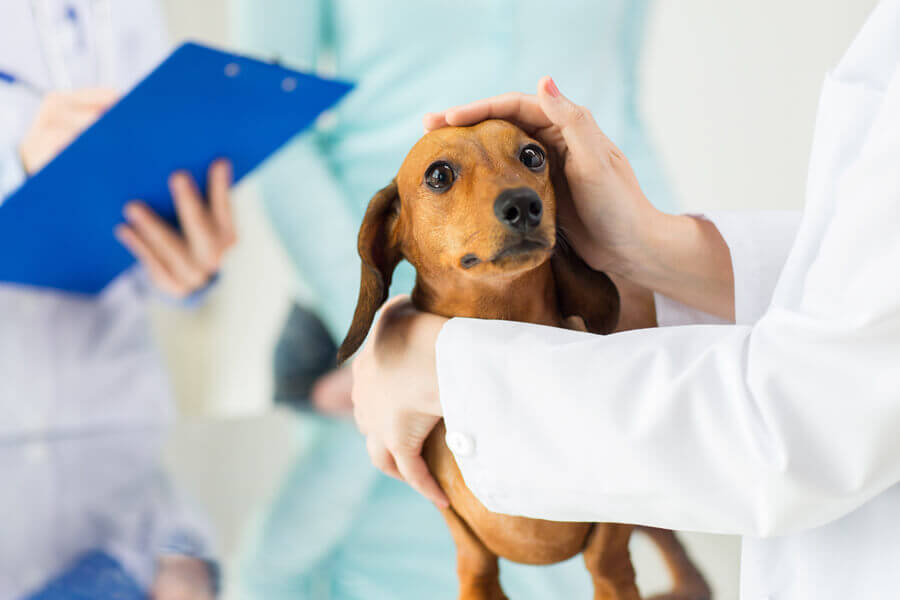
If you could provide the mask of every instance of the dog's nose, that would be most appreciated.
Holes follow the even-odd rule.
[[[523,187],[505,190],[496,199],[494,205],[494,211],[499,221],[512,230],[524,233],[535,228],[540,224],[543,210],[542,201],[536,192],[530,188]]]

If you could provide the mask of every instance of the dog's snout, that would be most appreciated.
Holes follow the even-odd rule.
[[[541,221],[543,210],[543,204],[537,193],[533,189],[524,187],[505,190],[496,199],[494,205],[494,211],[499,221],[512,230],[524,233],[537,227]]]

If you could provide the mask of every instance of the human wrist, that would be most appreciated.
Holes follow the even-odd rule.
[[[634,266],[627,278],[638,285],[692,307],[726,319],[733,319],[733,276],[729,250],[714,224],[701,217],[660,213],[651,225],[646,229],[648,236],[642,247],[643,263]]]
[[[661,277],[665,277],[671,267],[669,258],[672,251],[673,238],[677,238],[677,231],[684,228],[681,216],[668,214],[658,210],[647,202],[647,207],[640,211],[634,220],[635,224],[631,237],[631,243],[618,249],[607,271],[647,288],[655,290]]]
[[[672,285],[672,281],[680,279],[679,274],[685,265],[679,265],[680,259],[688,254],[687,249],[691,247],[695,236],[696,222],[692,216],[668,214],[658,211],[651,225],[646,228],[646,234],[642,244],[642,264],[634,266],[632,280],[654,291],[664,291]]]

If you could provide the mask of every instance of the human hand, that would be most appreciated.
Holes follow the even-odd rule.
[[[626,276],[634,263],[641,263],[654,224],[661,215],[645,197],[626,157],[606,136],[594,120],[589,110],[572,102],[560,93],[552,79],[546,76],[539,82],[537,95],[511,93],[426,115],[424,121],[426,132],[445,126],[467,126],[487,119],[496,118],[512,121],[552,148],[561,160],[572,198],[571,205],[559,200],[559,225],[569,241],[592,268]]]
[[[419,312],[413,306],[408,296],[399,296],[385,304],[378,322],[372,329],[366,344],[353,363],[353,379],[352,396],[356,423],[367,440],[367,448],[374,465],[387,474],[405,481],[431,501],[444,508],[448,505],[447,498],[432,476],[421,454],[424,442],[442,416],[439,398],[435,357],[435,345],[439,332],[447,319],[432,314]]]
[[[351,368],[347,366],[342,366],[323,375],[314,382],[310,395],[313,408],[319,413],[336,417],[346,417],[352,415],[353,407],[351,394],[353,378]]]
[[[115,236],[137,259],[147,271],[151,279],[159,289],[175,298],[186,298],[206,285],[221,266],[226,251],[235,244],[237,238],[230,205],[229,190],[232,180],[231,164],[226,160],[220,158],[209,167],[207,178],[208,204],[203,198],[195,182],[188,173],[181,171],[172,174],[169,183],[182,233],[177,231],[164,221],[145,204],[139,201],[133,201],[126,205],[124,213],[128,223],[116,226]]]
[[[468,126],[492,117],[512,121],[550,147],[561,161],[572,199],[557,198],[558,223],[567,240],[591,267],[648,290],[658,292],[685,304],[730,320],[734,318],[734,283],[730,252],[717,228],[709,221],[684,215],[669,215],[657,210],[644,195],[626,157],[605,135],[586,108],[576,105],[560,93],[552,79],[546,77],[539,81],[537,95],[511,93],[426,115],[424,121],[426,132],[445,126]]]
[[[69,92],[50,92],[45,95],[36,116],[18,148],[25,170],[29,175],[38,171],[49,162],[76,138],[82,132],[92,124],[117,100],[119,95],[115,90],[102,88],[87,88]]]
[[[176,555],[169,555],[159,558],[157,570],[150,593],[151,600],[213,600],[215,596],[208,566],[204,561],[192,557]]]

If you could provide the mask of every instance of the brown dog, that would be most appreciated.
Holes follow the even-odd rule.
[[[411,298],[418,309],[449,317],[456,316],[511,320],[562,327],[578,320],[590,332],[605,334],[616,330],[655,325],[651,295],[622,281],[615,285],[607,275],[590,269],[565,243],[558,243],[556,223],[557,195],[568,192],[563,176],[553,168],[543,146],[510,123],[493,119],[469,128],[445,128],[428,133],[411,149],[394,181],[371,198],[359,235],[358,248],[363,263],[358,304],[350,330],[338,353],[341,362],[358,350],[387,295],[393,270],[404,257],[417,269],[417,282]],[[427,440],[424,454],[430,469],[452,504],[443,511],[457,546],[460,600],[497,600],[505,598],[499,584],[498,557],[529,564],[553,564],[582,552],[595,586],[595,600],[639,600],[628,544],[634,526],[618,524],[562,523],[490,513],[466,487],[453,456],[445,444],[442,422]],[[675,600],[706,600],[710,590],[671,531],[641,527],[662,551],[674,580],[674,591],[663,597]]]

